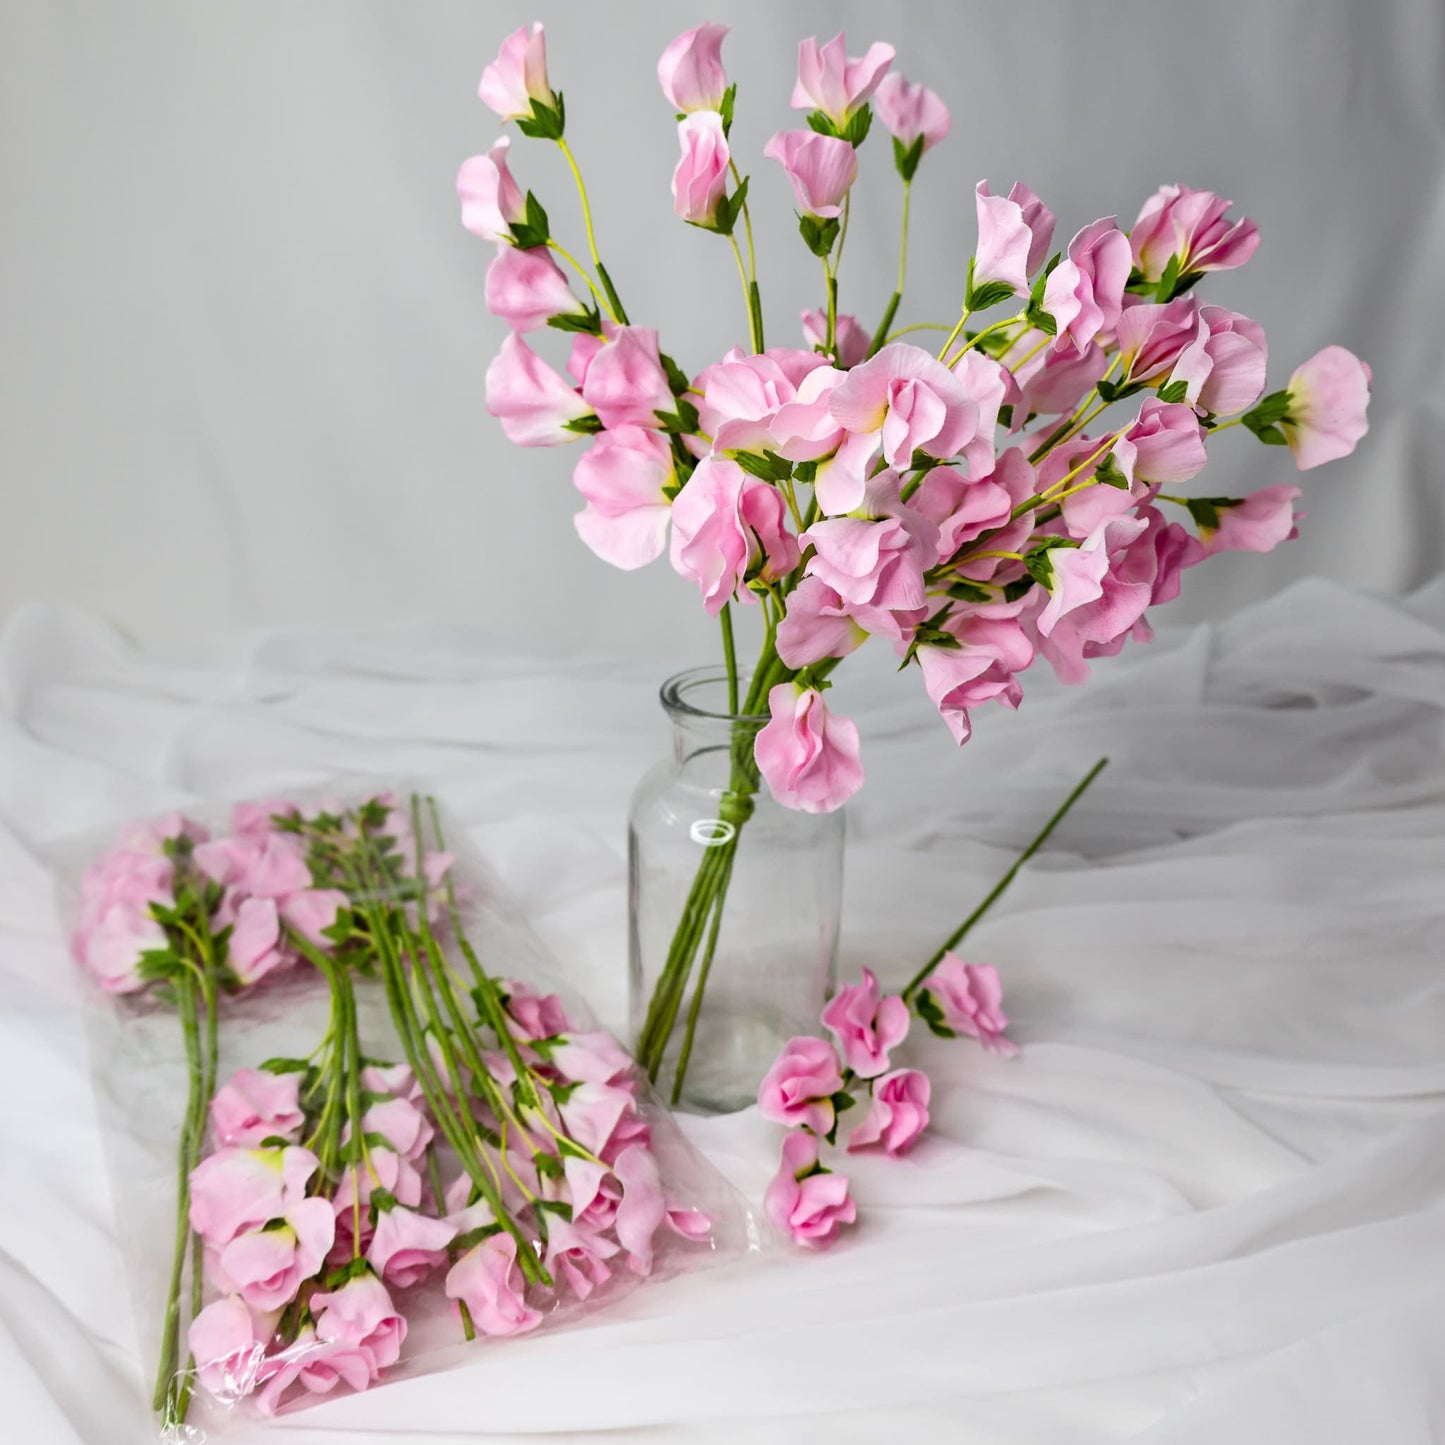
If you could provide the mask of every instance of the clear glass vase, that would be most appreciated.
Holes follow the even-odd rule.
[[[668,1100],[685,1108],[711,1112],[734,1110],[754,1101],[760,1080],[789,1036],[814,1030],[834,978],[842,884],[845,824],[842,810],[821,816],[782,808],[758,780],[752,744],[769,717],[730,714],[726,673],[721,668],[699,668],[671,677],[660,693],[672,730],[671,755],[644,775],[633,796],[629,819],[630,941],[630,1019],[636,1054]]]

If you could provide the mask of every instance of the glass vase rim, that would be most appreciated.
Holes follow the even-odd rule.
[[[673,720],[693,720],[737,724],[767,724],[771,719],[771,713],[737,713],[703,707],[688,699],[687,694],[707,686],[727,687],[728,679],[726,668],[719,663],[684,669],[667,678],[659,690],[661,705]],[[739,688],[744,689],[750,681],[750,670],[739,669],[737,677]]]

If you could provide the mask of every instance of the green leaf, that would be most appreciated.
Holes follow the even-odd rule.
[[[548,318],[547,326],[560,331],[602,335],[602,325],[600,311],[594,308],[589,308],[581,313],[561,313]]]
[[[898,138],[894,137],[892,142],[895,167],[902,179],[906,182],[912,181],[922,157],[925,137],[919,135],[911,145],[907,146]]]
[[[1174,294],[1174,289],[1180,273],[1180,257],[1176,254],[1171,256],[1156,286],[1156,302],[1163,303],[1169,301]]]
[[[1195,497],[1186,500],[1186,506],[1192,518],[1200,528],[1209,531],[1216,530],[1220,524],[1219,512],[1240,504],[1240,500],[1226,497]]]
[[[381,1213],[389,1212],[396,1207],[398,1202],[396,1197],[392,1192],[380,1187],[376,1187],[371,1191],[370,1202],[374,1211]]]
[[[491,1223],[465,1232],[454,1239],[449,1248],[458,1255],[467,1253],[485,1240],[502,1232],[502,1226],[497,1223]]]
[[[565,109],[562,95],[557,92],[554,96],[555,107],[550,107],[533,98],[531,116],[517,119],[518,127],[522,134],[530,138],[561,140],[565,129]]]
[[[1012,403],[1001,405],[998,412],[998,424],[1006,429],[1012,425],[1014,408]]]
[[[815,110],[808,115],[806,123],[810,129],[819,134],[829,136],[838,137],[839,133],[832,120],[822,110]]]
[[[1048,261],[1035,280],[1030,291],[1029,303],[1031,309],[1040,307],[1042,302],[1048,278],[1060,262],[1063,252],[1056,252]]]
[[[987,604],[993,600],[992,595],[987,589],[972,583],[960,580],[950,585],[947,591],[947,595],[955,600],[979,604]]]
[[[971,278],[966,292],[965,303],[969,310],[976,311],[985,310],[1015,295],[1012,287],[1005,281],[990,281],[974,289]]]
[[[1029,593],[1035,584],[1034,578],[1030,576],[1023,576],[1003,585],[1003,597],[1006,602],[1015,602]]]
[[[660,353],[660,362],[667,376],[670,389],[675,396],[679,396],[685,393],[691,384],[687,375],[669,354]]]
[[[815,481],[818,467],[818,461],[808,461],[797,463],[794,468],[794,478],[800,482],[811,483]]]
[[[691,435],[697,432],[699,424],[699,415],[696,407],[684,398],[678,396],[676,413],[668,413],[659,409],[654,412],[667,432],[683,435]]]
[[[597,434],[606,429],[598,416],[594,414],[589,414],[568,421],[563,424],[564,429],[583,435]]]
[[[1056,336],[1058,328],[1055,319],[1038,305],[1032,302],[1025,310],[1025,318],[1029,325],[1051,337]]]
[[[831,252],[840,230],[840,223],[837,217],[825,219],[803,213],[799,218],[799,232],[812,253],[821,258],[826,258]]]
[[[1171,404],[1184,402],[1187,394],[1188,386],[1187,381],[1181,378],[1160,386],[1157,393],[1159,400]]]
[[[560,1200],[538,1199],[533,1202],[533,1209],[535,1214],[550,1213],[570,1222],[573,1216],[573,1210],[571,1204]]]
[[[260,1071],[266,1072],[276,1075],[284,1075],[292,1073],[306,1073],[310,1066],[307,1060],[282,1056],[276,1056],[266,1060],[259,1065]]]
[[[1290,403],[1290,392],[1286,389],[1271,393],[1262,398],[1252,409],[1244,414],[1241,419],[1243,425],[1257,435],[1278,423],[1289,419]]]
[[[1284,433],[1275,426],[1254,431],[1257,438],[1266,445],[1282,446],[1288,444],[1288,440]]]
[[[871,107],[867,103],[851,116],[842,134],[842,138],[855,147],[861,146],[869,133],[872,121]]]
[[[725,137],[729,134],[734,117],[734,108],[737,88],[735,83],[728,87],[723,96],[719,109],[723,132]],[[684,117],[679,116],[679,121]]]
[[[525,201],[524,219],[526,226],[542,237],[544,243],[550,236],[549,220],[546,212],[531,190],[527,191]]]
[[[1101,400],[1110,403],[1120,400],[1135,394],[1145,389],[1145,384],[1141,381],[1112,383],[1102,379],[1095,387]]]
[[[830,1097],[830,1101],[833,1105],[836,1113],[840,1114],[853,1107],[857,1102],[854,1096],[845,1090],[833,1093]]]
[[[565,1171],[563,1162],[558,1156],[546,1153],[539,1153],[533,1156],[533,1165],[538,1175],[559,1178],[564,1177]]]
[[[1129,490],[1130,483],[1121,470],[1113,454],[1108,452],[1096,467],[1093,474],[1095,480],[1122,490]]]
[[[1065,537],[1047,537],[1024,556],[1024,565],[1032,579],[1051,591],[1054,577],[1052,565],[1049,558],[1050,552],[1062,548],[1077,548],[1081,545],[1079,540]]]
[[[791,465],[771,451],[765,451],[762,455],[745,451],[738,451],[731,454],[745,472],[766,482],[776,482],[790,478],[792,474]]]

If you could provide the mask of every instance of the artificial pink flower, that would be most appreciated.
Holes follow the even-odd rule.
[[[769,692],[770,722],[762,728],[755,741],[755,757],[774,798],[786,807],[814,813],[833,812],[858,791],[863,782],[857,728],[851,721],[830,714],[819,691],[781,682]]]
[[[315,1276],[322,1267],[334,1241],[336,1222],[331,1202],[314,1196],[294,1203],[281,1218],[282,1222],[237,1235],[220,1249],[219,1272],[251,1309],[261,1312],[284,1308],[297,1294],[303,1282]]]
[[[780,1169],[764,1195],[764,1210],[767,1217],[779,1230],[786,1232],[795,1243],[818,1250],[834,1243],[841,1225],[854,1223],[857,1208],[849,1193],[849,1182],[846,1177],[820,1168],[818,1161],[818,1140],[807,1132],[793,1132],[784,1139]]]
[[[860,1078],[872,1078],[886,1071],[889,1065],[889,1051],[907,1036],[910,1020],[909,1008],[900,995],[881,996],[878,980],[870,969],[863,968],[861,983],[840,988],[824,1009],[821,1022],[834,1035],[845,1064]]]
[[[1156,282],[1163,276],[1171,258],[1178,258],[1178,275],[1240,267],[1251,257],[1260,242],[1256,224],[1246,218],[1230,224],[1224,217],[1232,203],[1208,192],[1167,184],[1145,203],[1130,235],[1133,259],[1147,281]]]
[[[922,348],[895,342],[852,370],[832,394],[830,408],[838,423],[852,433],[878,434],[884,458],[892,468],[907,469],[916,450],[940,460],[952,457],[973,440],[979,428],[979,406],[958,376]],[[827,511],[853,510],[858,501],[838,509],[825,502]]]
[[[775,133],[764,148],[764,155],[779,162],[787,172],[799,209],[805,214],[824,219],[838,217],[843,201],[857,176],[857,156],[855,148],[844,140],[806,130]]]
[[[850,1132],[847,1148],[851,1152],[881,1142],[889,1155],[895,1157],[907,1151],[927,1127],[929,1120],[930,1081],[920,1070],[905,1068],[887,1073],[875,1079],[872,1086],[870,1107],[865,1119]]]
[[[1053,235],[1056,218],[1032,191],[1021,183],[1015,183],[1005,198],[991,195],[987,181],[983,179],[975,188],[979,240],[974,260],[973,284],[977,289],[990,282],[1001,282],[1011,287],[1016,295],[1029,292],[1029,279],[1045,261]]]
[[[410,1066],[404,1063],[388,1065],[373,1063],[365,1066],[360,1075],[363,1089],[379,1095],[393,1095],[417,1104],[425,1096]]]
[[[1119,318],[1115,331],[1124,372],[1121,381],[1126,384],[1154,381],[1171,375],[1187,350],[1198,340],[1202,346],[1208,335],[1207,324],[1201,326],[1198,304],[1193,297],[1181,296],[1164,305],[1146,303],[1126,308]],[[1203,376],[1196,379],[1202,385]]]
[[[486,406],[489,414],[498,418],[508,439],[520,446],[555,446],[577,441],[579,433],[566,424],[594,414],[593,408],[566,380],[537,356],[516,333],[509,333],[486,373]]]
[[[1192,408],[1183,403],[1166,403],[1150,397],[1142,404],[1139,416],[1121,435],[1113,447],[1113,454],[1124,474],[1131,482],[1172,483],[1191,479],[1201,471],[1207,462],[1204,432]]]
[[[1369,367],[1345,348],[1333,344],[1321,350],[1295,370],[1289,381],[1289,413],[1279,422],[1300,470],[1305,470],[1349,455],[1369,428],[1366,417],[1372,379]]]
[[[590,362],[582,388],[582,396],[607,429],[629,425],[658,429],[661,425],[657,411],[672,412],[675,402],[659,357],[658,335],[654,329],[630,326],[614,326],[609,323],[605,329],[607,342]]]
[[[543,1178],[544,1187],[556,1197],[570,1201],[573,1221],[594,1232],[609,1228],[615,1219],[622,1196],[622,1187],[607,1165],[583,1159],[574,1154],[568,1154],[563,1160],[564,1180],[560,1182]]]
[[[380,1212],[366,1254],[367,1261],[382,1279],[402,1289],[409,1288],[447,1260],[447,1247],[459,1232],[454,1224],[398,1205]]]
[[[653,1260],[653,1237],[666,1218],[668,1211],[657,1162],[650,1150],[635,1144],[620,1152],[613,1166],[613,1171],[624,1192],[616,1211],[614,1227],[617,1239],[628,1256],[628,1266],[634,1273],[645,1275],[651,1272]]]
[[[1247,317],[1218,306],[1201,306],[1199,315],[1208,332],[1181,357],[1170,379],[1184,379],[1188,384],[1186,400],[1215,416],[1231,416],[1249,409],[1262,395],[1266,379],[1267,343],[1263,327]]]
[[[464,228],[485,240],[496,243],[511,241],[511,224],[524,220],[526,212],[525,197],[508,169],[506,160],[511,138],[504,135],[496,141],[488,154],[471,157],[462,163],[457,176],[456,186],[461,206],[461,220]]]
[[[729,171],[730,151],[720,115],[714,110],[701,110],[688,115],[678,125],[678,135],[682,153],[671,181],[675,212],[683,221],[710,228],[715,220],[719,204],[725,196]]]
[[[772,423],[782,407],[795,402],[799,386],[812,371],[828,370],[826,357],[799,349],[773,348],[761,354],[746,354],[734,347],[718,362],[704,369],[694,381],[701,430],[713,439],[713,451],[760,450],[773,447]]]
[[[226,963],[243,987],[255,984],[268,974],[293,962],[292,956],[283,946],[277,901],[269,897],[244,897],[235,910],[234,921],[226,950]]]
[[[658,62],[657,72],[660,85],[676,111],[686,113],[720,110],[729,83],[721,60],[721,46],[729,27],[716,24],[703,24],[685,32],[669,43]]]
[[[632,570],[655,560],[665,548],[671,503],[666,490],[676,480],[672,447],[664,434],[629,424],[601,434],[579,460],[573,474],[574,483],[588,505],[574,517],[574,525],[583,542],[600,558],[624,570]]]
[[[917,511],[892,500],[893,492],[880,485],[895,475],[886,471],[876,478],[868,499],[875,516],[830,517],[814,523],[801,538],[815,549],[806,566],[806,575],[821,580],[849,604],[896,611],[919,608],[926,604],[925,571],[937,561],[937,528]]]
[[[533,24],[530,34],[524,24],[503,41],[496,60],[484,69],[479,88],[479,97],[505,121],[530,117],[534,100],[554,110],[557,103],[548,83],[544,29],[542,23]]]
[[[788,1126],[806,1128],[824,1136],[833,1128],[836,1110],[831,1097],[843,1088],[839,1057],[833,1046],[825,1040],[810,1036],[798,1036],[789,1040],[759,1086],[758,1105],[763,1117]]]
[[[236,835],[260,842],[268,835],[277,831],[277,820],[294,818],[297,812],[296,805],[283,798],[274,798],[265,800],[248,800],[236,803],[231,811],[231,830]]]
[[[847,126],[853,115],[865,105],[881,83],[893,60],[895,52],[891,45],[875,41],[861,59],[847,57],[845,36],[841,32],[821,47],[816,37],[810,37],[800,42],[797,78],[791,100],[793,109],[821,111],[840,131]]]
[[[839,313],[835,315],[833,357],[837,367],[846,370],[859,364],[866,359],[871,341],[870,335],[852,314]],[[827,324],[826,310],[821,307],[801,314],[803,336],[808,345],[816,351],[826,350]]]
[[[924,990],[938,1010],[945,1028],[974,1037],[988,1050],[1010,1056],[1017,1053],[1017,1046],[1004,1035],[1008,1020],[1001,1007],[1002,987],[997,971],[992,965],[967,965],[957,954],[949,951],[925,981]]]
[[[1255,491],[1241,501],[1216,504],[1219,526],[1214,528],[1199,527],[1205,556],[1212,556],[1227,549],[1263,553],[1296,536],[1296,519],[1293,504],[1301,495],[1300,488],[1291,484],[1278,484]]]
[[[327,951],[334,947],[334,941],[326,936],[326,930],[334,928],[341,913],[349,913],[351,906],[349,898],[337,889],[307,889],[281,899],[278,910],[281,921],[318,949]]]
[[[607,1262],[620,1252],[621,1246],[608,1235],[582,1227],[562,1218],[549,1219],[545,1264],[559,1282],[565,1282],[578,1300],[585,1300],[598,1287],[606,1283],[612,1277],[612,1269]]]
[[[948,631],[963,643],[958,648],[924,644],[917,651],[927,693],[957,742],[961,745],[971,737],[970,709],[992,700],[1016,710],[1022,699],[1022,688],[1014,674],[1030,665],[1034,650],[1022,628],[1014,619],[966,616],[950,620]]]
[[[1108,371],[1109,359],[1097,342],[1090,341],[1081,353],[1071,348],[1061,351],[1039,344],[1047,340],[1042,332],[1029,328],[1021,334],[1000,359],[1003,366],[1011,371],[1021,391],[1020,401],[1015,405],[1011,429],[1018,432],[1032,415],[1058,415],[1072,412]]]
[[[1018,402],[1020,393],[1011,375],[992,358],[970,348],[949,361],[949,368],[977,409],[973,434],[958,450],[957,455],[964,463],[969,478],[983,478],[993,470],[995,462],[994,437],[1000,411],[1005,401]]]
[[[937,468],[926,474],[908,505],[939,527],[938,553],[941,560],[951,557],[964,543],[977,539],[983,532],[1008,527],[1012,506],[1035,493],[1034,471],[1021,448],[1013,447],[1001,454],[991,471],[976,478],[961,476],[955,468]],[[1010,545],[998,542],[1000,550]]]
[[[465,1304],[474,1325],[484,1334],[496,1336],[516,1335],[533,1329],[542,1321],[542,1314],[525,1303],[521,1271],[516,1261],[517,1247],[515,1238],[503,1232],[485,1239],[465,1254],[448,1272],[445,1283],[445,1295]]]
[[[796,670],[831,657],[842,657],[857,649],[869,634],[852,618],[842,597],[818,577],[808,575],[787,597],[785,616],[777,628],[775,641],[779,656],[787,666]]]
[[[312,1295],[309,1306],[318,1339],[327,1344],[345,1346],[359,1350],[368,1358],[374,1376],[398,1360],[407,1329],[406,1320],[396,1311],[386,1286],[376,1273],[368,1271],[353,1276],[333,1291]]]
[[[235,1403],[251,1394],[267,1376],[265,1353],[267,1332],[238,1294],[231,1294],[214,1301],[199,1312],[190,1324],[187,1337],[190,1354],[194,1357],[197,1380],[212,1398],[223,1404]]]
[[[485,300],[488,310],[516,332],[527,332],[546,326],[553,316],[584,316],[588,310],[574,295],[566,277],[545,246],[525,248],[503,243],[487,269],[485,284]]]
[[[1113,216],[1095,221],[1073,236],[1065,257],[1047,279],[1042,306],[1058,325],[1054,348],[1061,351],[1070,346],[1081,354],[1100,332],[1110,331],[1120,319],[1124,289],[1130,273],[1132,260],[1128,239],[1118,228]]]
[[[151,914],[149,904],[118,902],[110,905],[93,921],[77,929],[74,945],[75,954],[105,992],[117,994],[135,992],[145,987],[147,982],[140,971],[146,953],[169,953],[170,945],[165,929]]]
[[[362,1128],[364,1136],[379,1136],[402,1158],[412,1163],[419,1160],[434,1137],[434,1129],[418,1105],[406,1099],[393,1096],[373,1101],[369,1104],[362,1118]],[[349,1124],[344,1137],[350,1139]]]
[[[506,979],[502,985],[505,996],[505,1008],[512,1021],[512,1031],[516,1037],[525,1040],[548,1038],[566,1032],[571,1025],[561,1000],[554,994],[540,995],[524,982]]]
[[[599,1031],[571,1032],[548,1050],[548,1058],[567,1082],[586,1082],[609,1084],[629,1074],[634,1066],[632,1058],[610,1033]]]
[[[636,1105],[633,1096],[627,1089],[609,1084],[584,1082],[576,1087],[558,1107],[568,1132],[577,1143],[598,1157],[604,1157],[608,1145],[619,1132],[628,1116],[634,1114]]]
[[[190,1174],[189,1220],[194,1231],[213,1246],[220,1248],[245,1231],[256,1229],[273,1219],[281,1218],[305,1199],[305,1188],[321,1163],[312,1151],[297,1147],[254,1149],[226,1147],[203,1159]]]
[[[715,455],[704,458],[672,505],[671,562],[680,575],[698,584],[707,611],[714,616],[741,591],[746,580],[755,575],[770,583],[792,571],[799,558],[797,541],[787,529],[785,503],[776,488],[748,475],[736,461]]]
[[[766,446],[788,461],[819,461],[837,449],[846,435],[831,413],[831,397],[846,377],[846,372],[827,364],[823,356],[817,357],[826,363],[815,368],[800,380],[794,399],[780,406],[769,420]]]
[[[341,1263],[353,1257],[358,1247],[364,1250],[371,1237],[370,1201],[378,1189],[391,1195],[399,1205],[414,1209],[421,1205],[423,1187],[420,1174],[413,1164],[391,1149],[371,1146],[361,1162],[345,1167],[331,1200],[336,1220],[336,1253],[345,1257],[332,1262]]]
[[[277,1074],[264,1070],[240,1069],[219,1089],[209,1105],[212,1132],[218,1147],[257,1148],[268,1138],[281,1138],[294,1143],[304,1122],[304,1113],[299,1104],[299,1092],[302,1075],[298,1072]]]
[[[907,150],[922,136],[924,153],[948,136],[950,126],[950,115],[946,105],[936,93],[922,84],[910,84],[900,72],[892,72],[885,75],[876,88],[874,103],[877,116],[892,135]]]
[[[336,1342],[321,1342],[311,1324],[303,1326],[290,1346],[266,1362],[264,1386],[255,1398],[256,1407],[263,1416],[275,1415],[287,1390],[297,1382],[309,1393],[321,1395],[329,1394],[340,1383],[355,1391],[365,1390],[377,1378],[369,1354],[358,1347]]]
[[[1147,522],[1139,517],[1121,516],[1105,517],[1077,548],[1054,548],[1049,554],[1052,576],[1048,586],[1049,598],[1036,620],[1037,632],[1047,638],[1061,619],[1072,616],[1076,626],[1081,616],[1093,617],[1095,629],[1108,625],[1110,630],[1085,640],[1110,641],[1133,625],[1149,602],[1147,591],[1140,597],[1133,590],[1116,591],[1112,572],[1125,550],[1147,529]],[[1103,607],[1087,612],[1080,611],[1102,602]],[[1133,613],[1126,619],[1119,614],[1128,607]]]
[[[214,881],[255,897],[278,899],[309,888],[312,880],[302,845],[295,836],[273,832],[260,837],[229,837],[198,845],[193,856],[197,868]]]

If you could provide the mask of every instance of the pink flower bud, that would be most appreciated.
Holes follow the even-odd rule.
[[[728,85],[721,58],[721,46],[729,27],[715,24],[704,24],[680,34],[667,46],[658,62],[657,72],[660,85],[676,111],[686,113],[720,110]]]
[[[484,69],[479,88],[479,97],[505,121],[531,116],[533,100],[555,109],[555,99],[548,83],[544,27],[537,22],[529,33],[525,25],[520,27],[503,42],[496,60]]]
[[[910,84],[900,72],[893,72],[886,75],[877,86],[874,103],[878,117],[893,136],[907,149],[922,136],[924,153],[945,138],[950,130],[950,117],[947,107],[937,94],[922,84]]]
[[[884,1074],[873,1082],[870,1107],[865,1119],[851,1131],[847,1147],[850,1152],[881,1142],[889,1155],[895,1157],[907,1151],[927,1127],[929,1120],[930,1081],[920,1070],[905,1068]]]
[[[1177,275],[1235,268],[1244,264],[1256,250],[1260,239],[1254,222],[1246,218],[1230,224],[1224,217],[1232,203],[1208,192],[1167,184],[1145,203],[1130,235],[1133,259],[1147,280],[1156,283],[1163,275],[1172,257],[1178,259]]]
[[[857,1209],[849,1193],[849,1181],[845,1176],[820,1169],[818,1163],[818,1140],[808,1133],[797,1132],[788,1135],[784,1141],[780,1169],[764,1195],[764,1211],[770,1221],[799,1245],[817,1249],[826,1248],[835,1241],[841,1225],[854,1223]]]
[[[488,154],[475,156],[463,162],[459,170],[456,183],[464,228],[485,240],[497,243],[510,240],[511,225],[524,219],[526,209],[524,196],[507,168],[507,154],[511,137],[503,136],[496,141]]]
[[[784,168],[792,185],[799,209],[807,215],[826,219],[839,216],[844,199],[857,176],[857,153],[853,146],[841,139],[806,130],[777,132],[764,148],[764,155],[778,161]]]
[[[859,758],[858,728],[849,720],[831,715],[818,691],[782,682],[771,689],[769,696],[771,721],[760,731],[755,742],[755,754],[760,770],[776,800],[786,807],[817,813],[835,811],[863,785],[863,771]]]
[[[974,261],[973,283],[976,289],[990,282],[1001,282],[1011,287],[1016,295],[1028,293],[1030,284],[1029,279],[1044,263],[1053,236],[1055,217],[1029,188],[1016,182],[1005,198],[992,196],[985,179],[976,185],[975,194],[979,239]]]
[[[887,73],[895,54],[893,46],[876,41],[862,58],[848,58],[844,34],[840,33],[821,47],[816,37],[810,37],[799,43],[798,74],[791,100],[793,109],[821,111],[840,131],[871,97]]]
[[[579,435],[564,424],[592,414],[592,407],[560,375],[537,356],[516,333],[510,333],[504,341],[500,352],[488,368],[486,379],[486,404],[489,414],[500,419],[505,435],[519,446],[554,446],[576,441]]]
[[[687,115],[677,128],[682,154],[672,178],[675,213],[682,219],[695,225],[710,226],[714,222],[719,205],[726,192],[730,154],[720,115],[708,109]]]

